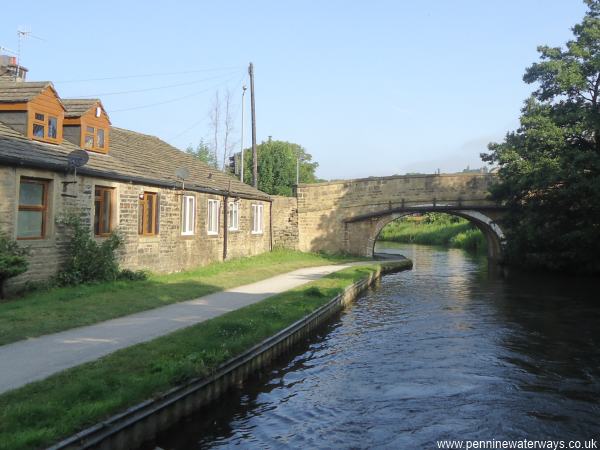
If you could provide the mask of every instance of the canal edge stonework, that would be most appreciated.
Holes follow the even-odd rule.
[[[254,373],[268,365],[279,356],[291,350],[294,345],[308,336],[346,306],[352,302],[364,291],[380,279],[383,274],[401,271],[412,268],[412,261],[407,261],[381,263],[377,270],[365,278],[349,286],[341,293],[319,308],[300,320],[225,363],[209,377],[194,380],[172,389],[156,399],[147,400],[67,438],[52,446],[48,450],[96,449],[103,450],[127,450],[137,448],[154,438],[157,434],[175,424],[178,420],[215,401],[232,387],[241,384]]]

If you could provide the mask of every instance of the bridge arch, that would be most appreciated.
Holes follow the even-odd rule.
[[[443,212],[447,214],[457,216],[466,219],[478,228],[486,238],[488,251],[488,258],[493,261],[500,261],[502,258],[502,252],[505,240],[505,236],[503,231],[499,225],[489,216],[480,211],[468,210],[444,210]],[[404,211],[380,216],[372,224],[372,229],[367,239],[364,255],[370,257],[374,256],[374,249],[378,236],[386,225],[396,220],[415,214],[415,211]],[[429,209],[420,208],[420,212],[439,212],[438,208],[433,207]]]

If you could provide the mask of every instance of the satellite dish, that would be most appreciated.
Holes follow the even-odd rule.
[[[175,173],[177,177],[183,180],[186,180],[189,176],[189,171],[188,169],[184,167],[181,167],[177,169]]]
[[[75,150],[68,154],[68,163],[69,167],[77,168],[85,165],[89,160],[89,156],[87,152],[83,150]]]
[[[68,168],[73,169],[74,179],[73,181],[63,181],[63,191],[61,195],[65,197],[69,197],[76,198],[78,194],[67,194],[67,186],[70,184],[77,184],[77,168],[84,166],[89,160],[89,156],[86,151],[80,149],[70,152],[67,157],[68,161]]]

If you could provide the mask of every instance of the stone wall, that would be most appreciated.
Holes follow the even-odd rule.
[[[284,248],[293,250],[297,250],[299,245],[298,220],[298,203],[296,197],[273,196],[273,244],[274,248]]]
[[[52,172],[23,169],[19,168],[0,167],[0,231],[13,238],[16,236],[17,202],[19,191],[19,180],[21,176],[39,178],[50,180],[48,196],[48,208],[54,211],[60,197],[57,192],[57,188],[65,178]],[[15,286],[21,286],[27,281],[42,281],[55,274],[57,263],[62,257],[64,250],[65,239],[61,229],[53,220],[47,220],[46,227],[46,239],[20,241],[22,245],[29,249],[29,269],[27,273],[9,281],[8,290]]]
[[[196,198],[195,235],[187,236],[181,235],[182,191],[149,186],[115,182],[97,178],[78,176],[75,183],[63,183],[75,180],[73,176],[46,171],[4,167],[0,167],[0,230],[14,238],[16,234],[16,223],[18,206],[19,178],[24,176],[49,180],[47,230],[45,239],[20,240],[20,244],[30,249],[30,266],[26,273],[9,281],[9,290],[19,289],[28,281],[42,281],[54,275],[63,259],[68,232],[60,222],[60,218],[72,212],[78,213],[93,234],[94,195],[96,186],[114,188],[113,226],[124,236],[124,244],[119,251],[119,257],[122,268],[144,269],[159,273],[166,273],[184,270],[223,260],[224,254],[224,196],[187,191],[185,195],[192,195]],[[268,201],[239,199],[239,230],[228,230],[227,259],[255,255],[271,250],[270,227],[270,206]],[[153,236],[138,235],[138,209],[139,195],[144,192],[157,192],[159,197],[159,233]],[[219,231],[215,236],[207,234],[207,219],[208,199],[220,200]],[[263,204],[263,232],[259,234],[252,233],[252,204]],[[105,238],[96,237],[99,241]]]

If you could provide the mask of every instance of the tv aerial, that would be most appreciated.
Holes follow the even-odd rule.
[[[15,56],[17,56],[17,52],[14,51],[1,45],[0,46],[0,53],[6,53],[11,54]]]
[[[41,41],[45,41],[45,39],[41,37],[34,35],[31,31],[26,29],[20,26],[17,30],[18,44],[18,48],[16,54],[16,61],[17,69],[15,79],[16,81],[19,70],[21,66],[22,54],[22,41],[26,39],[33,38]]]

